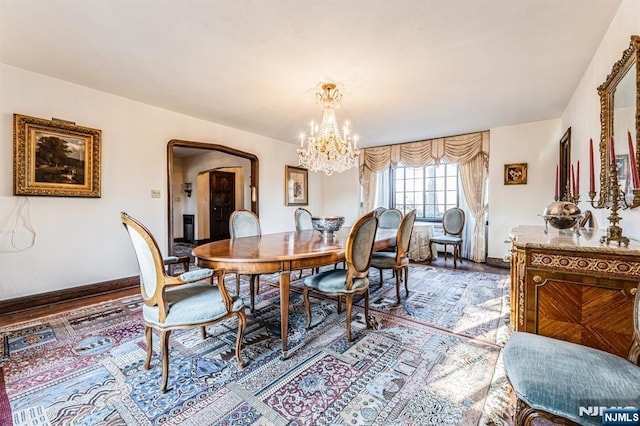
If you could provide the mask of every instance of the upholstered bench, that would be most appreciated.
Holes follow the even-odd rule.
[[[593,425],[602,425],[601,416],[589,416],[585,411],[592,407],[640,407],[640,367],[625,359],[609,353],[581,345],[524,332],[517,332],[511,335],[503,353],[505,370],[517,398],[516,417],[516,424],[525,424],[535,417],[543,417],[557,422],[561,419],[566,419],[578,424]]]

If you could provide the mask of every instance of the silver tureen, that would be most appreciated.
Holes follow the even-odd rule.
[[[576,227],[582,217],[581,211],[577,205],[573,203],[565,201],[552,202],[544,211],[543,216],[545,223],[556,229],[563,230]]]

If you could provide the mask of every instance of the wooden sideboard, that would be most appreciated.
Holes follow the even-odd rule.
[[[640,244],[632,242],[628,248],[599,244],[600,234],[595,235],[584,229],[580,237],[573,233],[563,233],[551,228],[546,235],[543,226],[520,226],[513,229],[510,236],[512,244],[511,277],[511,325],[514,330],[534,333],[597,348],[626,358],[632,342],[634,298],[640,277]]]

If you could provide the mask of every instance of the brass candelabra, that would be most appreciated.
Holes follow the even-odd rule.
[[[611,212],[608,218],[610,225],[607,229],[607,235],[601,238],[600,243],[606,243],[608,246],[612,241],[617,242],[620,247],[623,243],[627,248],[629,244],[629,238],[623,235],[623,231],[619,224],[622,219],[618,214],[618,210],[640,207],[640,188],[635,188],[632,190],[633,198],[630,203],[627,199],[626,195],[619,186],[618,177],[618,172],[616,164],[613,160],[610,165],[608,180],[608,185],[601,185],[601,195],[599,199],[595,201],[596,191],[589,191],[590,203],[594,209],[609,208]]]
[[[554,201],[564,201],[572,203],[577,205],[579,201],[579,195],[573,193],[570,182],[568,181],[567,180],[566,189],[561,199],[559,196],[554,197]]]

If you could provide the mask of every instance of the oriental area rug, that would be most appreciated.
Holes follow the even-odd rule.
[[[507,337],[509,283],[506,275],[445,269],[411,263],[409,294],[396,303],[395,280],[387,270],[381,287],[377,271],[372,270],[370,316],[375,328],[365,329],[362,300],[357,301],[353,314],[353,342],[346,341],[344,312],[338,315],[336,300],[312,298],[313,325],[305,331],[306,317],[300,292],[302,280],[293,281],[290,305],[289,358],[281,359],[278,275],[262,275],[255,313],[247,313],[248,324],[241,352],[247,367],[239,369],[233,357],[237,323],[234,318],[207,328],[208,337],[203,340],[198,329],[173,331],[170,343],[169,392],[160,393],[161,360],[155,346],[150,370],[143,370],[145,349],[140,296],[133,296],[16,324],[0,330],[8,347],[8,357],[0,365],[0,423],[19,425],[359,425],[442,425],[509,424],[510,404],[500,354]],[[228,288],[235,289],[235,276],[227,276]],[[248,301],[248,284],[243,281],[242,296]]]

